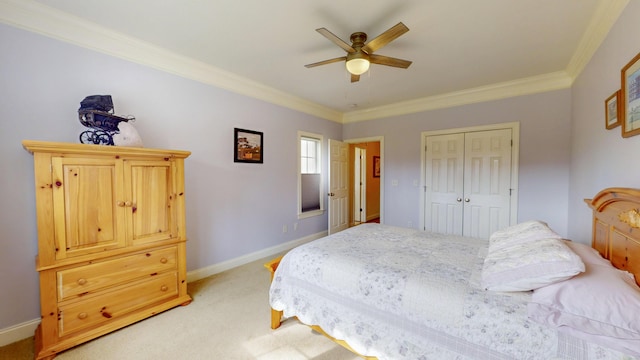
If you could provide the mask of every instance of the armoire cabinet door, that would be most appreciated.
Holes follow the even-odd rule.
[[[53,213],[55,226],[55,235],[56,259],[62,259],[125,247],[124,207],[117,206],[119,201],[123,201],[124,195],[121,181],[123,172],[122,162],[115,159],[105,158],[94,158],[52,157],[52,166]]]
[[[133,245],[175,238],[178,236],[177,231],[175,201],[176,195],[173,171],[176,171],[171,160],[150,161],[126,160],[124,165],[125,173],[125,190],[132,204],[126,212],[130,229],[127,234]]]

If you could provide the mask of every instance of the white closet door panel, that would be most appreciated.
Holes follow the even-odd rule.
[[[467,205],[464,209],[465,214],[464,218],[466,223],[464,236],[476,237],[480,237],[483,229],[484,228],[483,224],[482,213],[483,211],[482,206],[474,205]]]
[[[512,137],[510,129],[474,132],[465,134],[464,206],[463,235],[468,236],[487,238],[494,231],[509,225],[510,215],[510,200],[511,154],[512,149],[511,142]]]
[[[462,216],[461,212],[462,206],[458,204],[454,204],[432,203],[430,210],[431,216],[425,224],[428,230],[440,233],[462,235]]]
[[[464,151],[464,134],[455,134],[427,137],[426,170],[425,178],[427,178],[425,192],[426,200],[425,217],[424,221],[426,230],[442,233],[462,235],[462,214],[463,206],[461,200],[463,193]]]

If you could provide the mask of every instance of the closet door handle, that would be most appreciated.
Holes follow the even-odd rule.
[[[469,198],[465,198],[464,202],[465,201],[466,202],[470,202],[470,199]]]
[[[462,198],[457,198],[456,201],[458,202],[462,202]]]

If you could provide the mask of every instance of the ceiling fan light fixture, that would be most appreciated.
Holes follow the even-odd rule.
[[[363,32],[356,32],[351,34],[350,39],[352,44],[350,45],[346,42],[325,28],[316,29],[316,31],[347,52],[346,56],[339,57],[305,65],[308,68],[344,61],[347,70],[351,75],[351,83],[360,81],[360,76],[368,71],[371,63],[405,69],[411,65],[411,61],[375,54],[374,52],[385,46],[390,42],[407,32],[409,29],[401,21],[372,40],[367,43],[367,34]]]
[[[349,55],[346,62],[346,67],[349,73],[356,75],[360,75],[368,71],[369,67],[370,67],[370,63],[369,59],[367,55],[360,51]]]

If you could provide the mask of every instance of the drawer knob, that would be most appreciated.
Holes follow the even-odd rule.
[[[164,257],[160,259],[160,261],[162,264],[166,264],[168,261],[168,259]]]
[[[165,292],[169,289],[168,288],[166,285],[162,285],[161,287],[161,291]]]
[[[87,318],[87,316],[88,316],[86,312],[82,312],[78,314],[78,318],[82,320]]]
[[[83,278],[81,278],[77,280],[77,283],[80,285],[85,285],[87,282],[87,280]]]

